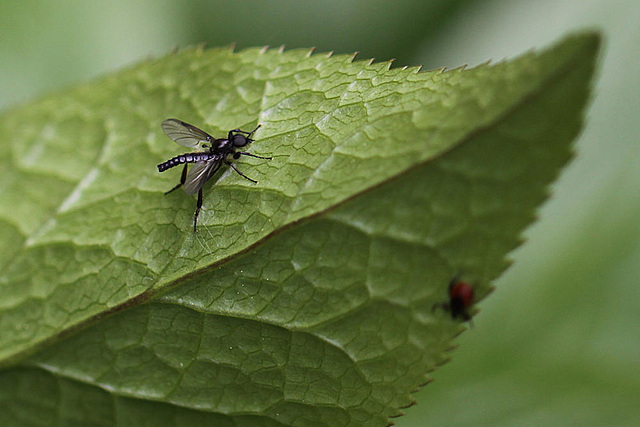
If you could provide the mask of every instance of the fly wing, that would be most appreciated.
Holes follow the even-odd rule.
[[[193,148],[200,148],[202,143],[210,142],[214,139],[209,134],[194,126],[177,119],[172,118],[162,122],[161,127],[166,134],[168,136],[177,143],[186,147]]]
[[[214,158],[206,162],[199,162],[194,164],[189,171],[184,184],[184,191],[189,195],[197,193],[200,189],[220,168],[222,164],[222,157],[218,158]]]

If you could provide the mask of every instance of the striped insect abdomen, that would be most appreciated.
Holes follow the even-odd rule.
[[[157,165],[159,172],[162,172],[173,167],[186,163],[192,163],[205,162],[211,159],[215,154],[208,152],[204,152],[202,153],[189,153],[180,155],[172,158],[158,165]]]

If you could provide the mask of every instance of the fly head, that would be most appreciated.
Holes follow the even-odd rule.
[[[231,141],[234,147],[234,148],[238,148],[246,146],[248,144],[253,141],[252,139],[242,134],[236,134],[232,137]]]

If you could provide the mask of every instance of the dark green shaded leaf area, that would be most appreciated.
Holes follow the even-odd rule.
[[[545,52],[533,52],[511,61],[464,70],[421,72],[416,68],[390,69],[390,65],[298,51],[195,49],[172,54],[4,113],[0,120],[0,244],[0,355],[4,369],[0,374],[0,425],[133,425],[175,426],[386,425],[413,402],[412,393],[429,381],[428,373],[446,361],[455,336],[465,328],[433,305],[447,301],[447,283],[457,274],[474,284],[479,301],[491,290],[490,283],[510,265],[505,255],[521,243],[521,235],[549,193],[549,186],[571,157],[571,142],[580,131],[599,43],[597,34],[571,36]],[[257,186],[228,170],[207,183],[198,234],[190,229],[196,199],[181,192],[162,194],[179,180],[178,168],[159,175],[154,165],[184,151],[160,132],[160,121],[174,116],[221,136],[231,129],[262,125],[249,151],[274,157],[271,161],[242,157],[235,165],[258,182]]]

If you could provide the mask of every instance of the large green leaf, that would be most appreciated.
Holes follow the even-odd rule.
[[[6,113],[0,119],[2,143],[1,195],[0,356],[7,368],[0,376],[0,389],[6,422],[47,425],[55,417],[59,423],[200,425],[205,422],[236,425],[384,424],[412,401],[411,392],[428,380],[427,373],[446,360],[454,336],[463,329],[443,311],[432,312],[433,305],[445,301],[447,282],[458,273],[474,283],[479,300],[489,292],[491,283],[508,265],[505,255],[520,243],[520,233],[532,220],[550,184],[570,157],[571,142],[580,129],[599,41],[597,34],[573,36],[542,54],[531,53],[510,62],[464,70],[425,72],[302,52],[194,50],[177,53]],[[257,186],[228,171],[208,185],[197,235],[190,230],[195,200],[180,193],[162,194],[178,181],[179,171],[158,175],[154,165],[180,152],[159,130],[159,122],[172,115],[223,136],[228,129],[263,125],[249,151],[275,157],[271,162],[243,157],[237,167],[260,182]]]

